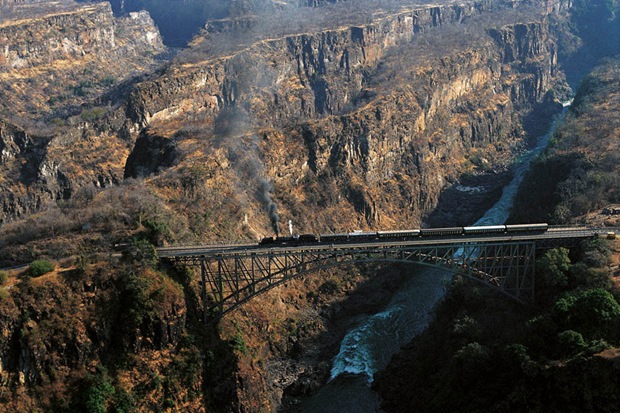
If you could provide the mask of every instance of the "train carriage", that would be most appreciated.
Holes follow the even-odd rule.
[[[348,240],[348,234],[346,233],[338,233],[334,234],[324,234],[320,235],[320,242],[328,243],[332,243],[345,242]]]
[[[463,232],[463,227],[450,227],[446,228],[424,228],[420,230],[420,235],[423,237],[435,236],[456,235],[461,235]]]
[[[377,238],[382,239],[403,239],[419,237],[420,236],[420,232],[419,228],[414,230],[403,230],[381,231],[377,231]]]
[[[373,232],[353,231],[355,232],[351,232],[347,235],[349,236],[349,241],[353,242],[368,241],[374,240],[377,239],[377,232]]]
[[[506,232],[506,225],[494,225],[492,226],[473,226],[463,227],[463,233],[467,235],[472,234],[489,234],[502,233]]]
[[[506,232],[510,233],[517,232],[544,232],[548,230],[548,223],[535,223],[533,224],[520,224],[506,225]]]

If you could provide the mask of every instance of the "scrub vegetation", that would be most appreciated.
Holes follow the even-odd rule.
[[[438,310],[435,321],[427,331],[409,345],[376,380],[375,387],[383,398],[386,411],[394,412],[477,411],[613,411],[620,401],[617,391],[620,381],[613,366],[620,344],[620,291],[614,287],[608,264],[611,256],[620,252],[617,241],[598,240],[585,243],[573,252],[563,248],[548,250],[537,262],[537,301],[533,309],[510,302],[487,289],[456,278],[451,291]],[[591,261],[593,254],[601,258],[596,264]]]
[[[620,203],[620,110],[620,57],[609,59],[586,77],[579,89],[564,123],[556,132],[544,154],[532,164],[531,169],[517,195],[510,222],[548,222],[552,224],[566,224],[579,219],[589,212],[601,209],[610,204]],[[610,225],[616,225],[613,220],[610,216]]]

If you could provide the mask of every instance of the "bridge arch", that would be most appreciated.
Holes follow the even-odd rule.
[[[420,246],[403,245],[399,247],[392,245],[388,248],[384,246],[323,249],[290,249],[280,248],[251,250],[244,252],[223,252],[191,258],[183,263],[200,267],[203,300],[206,315],[217,318],[224,316],[253,298],[290,280],[325,269],[346,264],[356,264],[374,262],[415,264],[423,266],[445,269],[483,283],[520,302],[533,301],[534,286],[535,244],[531,242],[506,243],[426,245]]]

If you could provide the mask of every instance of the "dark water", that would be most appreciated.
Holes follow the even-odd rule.
[[[411,276],[400,291],[396,293],[384,311],[364,318],[352,329],[348,332],[341,343],[340,351],[332,362],[331,380],[321,388],[318,393],[305,401],[302,407],[302,412],[307,413],[339,412],[372,413],[379,412],[379,398],[370,388],[374,374],[385,367],[393,355],[416,335],[424,330],[432,318],[434,307],[444,294],[452,275],[450,272],[432,268],[423,268],[411,266]]]
[[[370,390],[370,384],[364,375],[341,374],[324,386],[320,392],[304,403],[302,410],[303,413],[311,413],[315,412],[328,413],[347,413],[370,412],[377,413],[382,411],[379,408],[379,398],[375,393]]]
[[[380,413],[378,396],[370,388],[375,373],[385,367],[392,356],[398,352],[401,347],[423,331],[432,319],[434,308],[444,295],[447,286],[452,277],[451,273],[440,269],[411,266],[411,277],[383,311],[360,320],[357,325],[348,332],[341,343],[339,354],[332,360],[331,379],[313,396],[304,401],[302,405],[302,412],[307,413],[351,412],[360,413]],[[509,215],[516,192],[533,158],[543,151],[563,116],[559,116],[553,124],[547,134],[538,139],[536,147],[519,158],[514,167],[514,178],[504,189],[500,200],[479,220],[473,225],[490,225],[503,224]]]

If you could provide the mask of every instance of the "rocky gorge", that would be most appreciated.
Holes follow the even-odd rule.
[[[213,21],[173,58],[169,56],[146,12],[115,17],[107,3],[77,7],[31,19],[0,20],[0,101],[4,113],[0,121],[1,257],[5,265],[21,264],[40,257],[90,256],[86,269],[67,261],[64,269],[29,284],[19,277],[11,279],[1,304],[5,339],[0,343],[3,404],[21,409],[68,409],[89,404],[58,384],[66,380],[89,391],[102,390],[108,411],[120,411],[123,402],[137,410],[208,411],[284,411],[327,379],[328,364],[345,329],[347,316],[380,308],[406,275],[406,270],[355,267],[297,280],[266,294],[222,322],[217,333],[203,331],[195,276],[177,269],[154,269],[139,249],[134,271],[120,263],[104,264],[92,254],[106,252],[112,244],[142,237],[155,245],[258,238],[272,234],[279,221],[292,220],[299,233],[418,227],[436,210],[447,188],[461,183],[484,186],[481,205],[493,200],[514,156],[524,150],[569,93],[561,60],[577,35],[568,29],[574,6],[571,1],[480,1],[412,6],[364,15],[357,21],[320,20],[321,8],[298,13],[309,23],[296,33],[286,26],[277,31],[268,17]],[[122,307],[131,297],[144,304],[118,335],[108,327],[123,320]],[[452,225],[468,225],[481,210],[475,206],[449,218]],[[58,343],[54,336],[64,313],[77,314]],[[119,362],[105,355],[120,349],[130,357]],[[37,392],[53,387],[55,398],[42,399]]]

